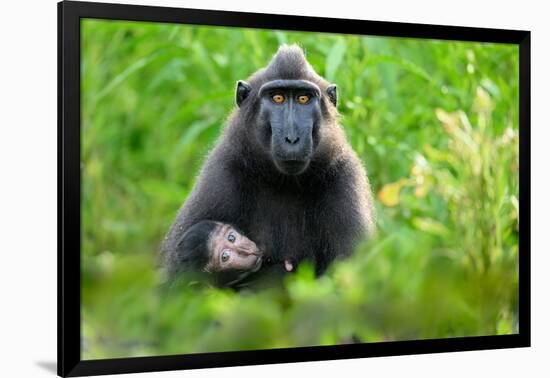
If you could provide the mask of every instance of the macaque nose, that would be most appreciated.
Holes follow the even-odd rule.
[[[246,257],[251,255],[258,256],[261,254],[259,249],[258,248],[255,244],[251,245],[248,245],[244,246],[237,251],[239,254]]]
[[[288,136],[284,138],[287,143],[292,145],[298,143],[300,139],[298,136]]]
[[[256,248],[252,248],[249,252],[250,255],[259,256],[260,256],[261,252],[260,251],[256,246]]]

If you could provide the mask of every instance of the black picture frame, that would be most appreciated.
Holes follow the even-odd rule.
[[[161,7],[63,1],[58,4],[58,375],[63,376],[75,376],[190,369],[214,367],[343,359],[367,357],[522,347],[530,346],[531,323],[530,318],[530,32],[526,31],[340,19]],[[80,253],[80,91],[80,20],[84,18],[142,21],[320,32],[504,43],[518,44],[520,53],[519,77],[520,81],[519,114],[520,181],[519,200],[520,211],[519,264],[519,334],[403,341],[261,350],[96,360],[81,360]]]

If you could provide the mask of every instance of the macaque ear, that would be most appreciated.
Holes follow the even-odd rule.
[[[236,95],[236,104],[240,107],[242,103],[248,96],[251,90],[251,87],[247,82],[240,80],[237,82]]]
[[[326,92],[331,102],[334,106],[337,106],[337,86],[334,84],[332,84],[327,87]]]

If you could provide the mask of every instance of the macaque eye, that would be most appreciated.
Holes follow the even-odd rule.
[[[310,98],[308,95],[301,95],[297,97],[297,99],[298,103],[304,105],[302,104],[307,104],[309,102]]]
[[[224,262],[228,261],[230,257],[230,252],[227,250],[223,250],[225,251],[222,251],[221,257],[221,261]]]
[[[284,102],[285,101],[285,97],[281,94],[274,94],[272,97],[273,102],[280,104]]]
[[[232,233],[231,233],[227,236],[227,240],[232,243],[234,243],[236,239],[235,235]]]

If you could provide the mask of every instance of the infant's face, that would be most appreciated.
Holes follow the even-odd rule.
[[[211,257],[206,269],[211,272],[231,270],[248,271],[256,271],[260,268],[262,260],[262,254],[255,243],[234,229],[231,225],[220,223],[211,237],[209,251],[210,249]]]

